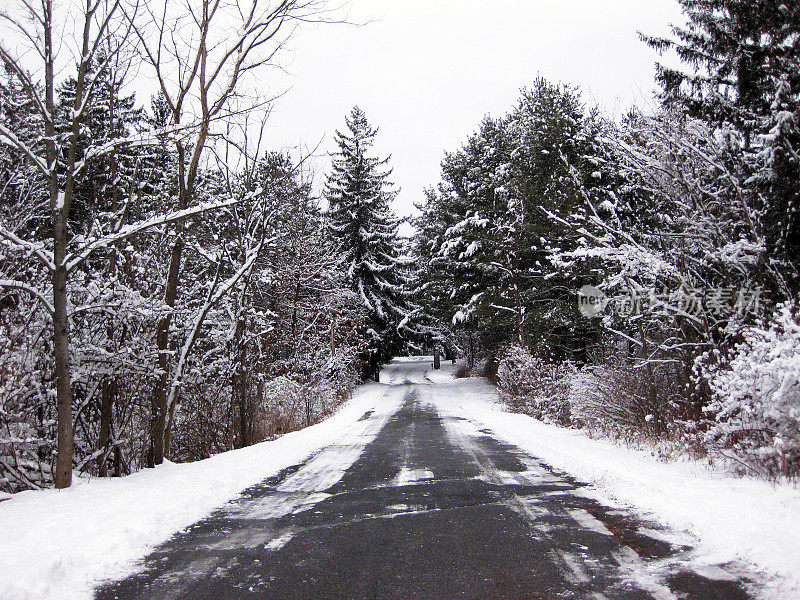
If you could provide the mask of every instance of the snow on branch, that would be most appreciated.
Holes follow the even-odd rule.
[[[157,146],[166,139],[176,139],[187,135],[198,128],[197,123],[190,123],[147,130],[143,132],[129,136],[110,139],[101,144],[92,145],[87,148],[80,164],[80,169],[90,160],[110,153],[119,148],[134,148],[152,146]]]
[[[55,313],[52,302],[48,299],[44,293],[20,281],[12,280],[0,279],[0,288],[13,289],[17,289],[25,291],[32,295],[41,302],[51,316]]]
[[[20,151],[35,164],[38,170],[46,177],[51,177],[52,173],[51,169],[44,160],[40,157],[26,144],[22,141],[8,128],[0,123],[0,141],[3,141],[7,144],[12,146]]]
[[[108,235],[91,242],[76,254],[67,255],[66,266],[68,272],[72,272],[95,251],[101,248],[105,248],[112,244],[157,226],[168,224],[191,216],[235,205],[245,200],[247,196],[240,198],[227,199],[219,202],[206,202],[191,208],[175,211],[138,222],[124,226],[117,232]]]
[[[238,283],[240,279],[251,272],[256,261],[265,243],[263,239],[250,253],[245,262],[218,290],[214,291],[219,277],[219,268],[217,271],[217,275],[204,304],[196,316],[189,336],[183,346],[175,372],[167,401],[171,417],[174,410],[175,396],[180,385],[188,356],[194,345],[200,330],[210,309]]]
[[[45,249],[43,244],[26,241],[20,238],[13,233],[1,227],[0,228],[0,236],[20,247],[23,248],[36,255],[39,260],[51,272],[55,270],[54,260],[51,253]]]

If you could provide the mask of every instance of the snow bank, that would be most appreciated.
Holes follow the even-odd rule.
[[[800,598],[800,489],[787,485],[775,485],[759,480],[737,478],[709,470],[705,465],[693,462],[661,462],[645,451],[634,450],[608,441],[591,439],[582,432],[545,424],[530,417],[505,411],[497,400],[497,390],[480,378],[464,379],[447,382],[443,372],[435,378],[439,383],[437,406],[441,411],[459,414],[487,426],[500,438],[515,445],[552,466],[594,485],[592,492],[600,502],[628,505],[671,527],[689,532],[698,539],[697,551],[700,559],[715,565],[737,560],[750,564],[767,579],[772,579],[764,591],[766,598]]]
[[[368,410],[391,413],[399,406],[399,399],[385,397],[385,386],[369,384],[359,388],[355,396],[328,420],[272,441],[217,455],[206,460],[185,464],[169,463],[122,478],[79,481],[70,489],[21,492],[0,503],[0,597],[4,600],[40,599],[54,600],[91,598],[93,586],[103,579],[124,577],[134,569],[135,561],[176,532],[197,521],[247,488],[289,466],[300,463],[321,448],[343,437],[357,435],[364,423],[356,420]]]
[[[126,576],[135,568],[135,561],[179,530],[199,520],[249,486],[301,461],[335,441],[372,434],[367,421],[356,420],[370,409],[387,417],[399,407],[408,377],[402,368],[387,367],[385,374],[389,385],[367,384],[329,420],[273,441],[188,464],[167,464],[125,478],[82,482],[70,489],[19,493],[0,503],[0,599],[90,599],[92,587],[101,580]],[[695,535],[699,557],[713,564],[737,560],[748,562],[768,577],[778,577],[765,592],[766,598],[800,598],[800,489],[753,480],[733,478],[696,463],[662,463],[647,453],[588,438],[583,432],[546,425],[527,416],[506,412],[497,400],[497,390],[482,379],[452,379],[453,366],[443,362],[441,371],[418,372],[420,383],[432,383],[430,397],[441,412],[461,415],[492,429],[498,437],[517,446],[554,467],[594,484],[593,493],[602,503],[622,503],[640,510],[662,523]]]

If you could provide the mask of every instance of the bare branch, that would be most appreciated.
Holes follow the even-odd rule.
[[[46,309],[51,316],[55,313],[54,309],[51,301],[47,298],[45,294],[38,290],[22,282],[12,280],[0,279],[0,287],[8,289],[18,289],[26,292],[30,294],[40,301],[40,302]]]
[[[54,260],[51,254],[46,250],[42,244],[27,241],[20,238],[13,233],[0,226],[0,236],[21,247],[35,254],[41,263],[51,272],[55,270]]]
[[[164,215],[160,215],[132,224],[121,227],[118,231],[93,241],[83,248],[76,254],[67,255],[66,266],[68,272],[72,272],[95,251],[158,226],[176,222],[204,212],[216,210],[242,202],[246,198],[235,198],[219,202],[207,202],[191,208],[171,212]]]

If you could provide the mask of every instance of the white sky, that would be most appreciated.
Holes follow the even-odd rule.
[[[637,30],[650,34],[666,34],[670,23],[684,23],[677,0],[353,0],[346,5],[350,22],[369,23],[363,26],[329,25],[307,28],[289,42],[294,52],[285,59],[286,77],[273,70],[264,76],[265,90],[274,93],[289,89],[277,102],[269,122],[267,143],[271,149],[314,146],[322,139],[321,152],[335,151],[333,131],[344,127],[344,117],[356,103],[365,111],[372,125],[379,127],[375,148],[382,157],[391,153],[395,184],[403,188],[394,205],[398,214],[411,214],[413,203],[422,200],[422,189],[438,182],[443,151],[458,149],[487,113],[500,117],[513,107],[523,86],[530,85],[537,75],[581,86],[585,103],[598,104],[617,115],[635,103],[642,105],[651,103],[657,55],[638,39]],[[323,158],[316,162],[320,180],[330,162]]]

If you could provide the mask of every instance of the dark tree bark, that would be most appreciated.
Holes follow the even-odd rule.
[[[99,477],[108,477],[108,458],[110,451],[109,443],[110,441],[112,414],[114,397],[116,393],[116,382],[113,377],[109,377],[102,383],[101,395],[100,428],[98,438],[98,450],[102,452],[97,459],[97,471]]]

